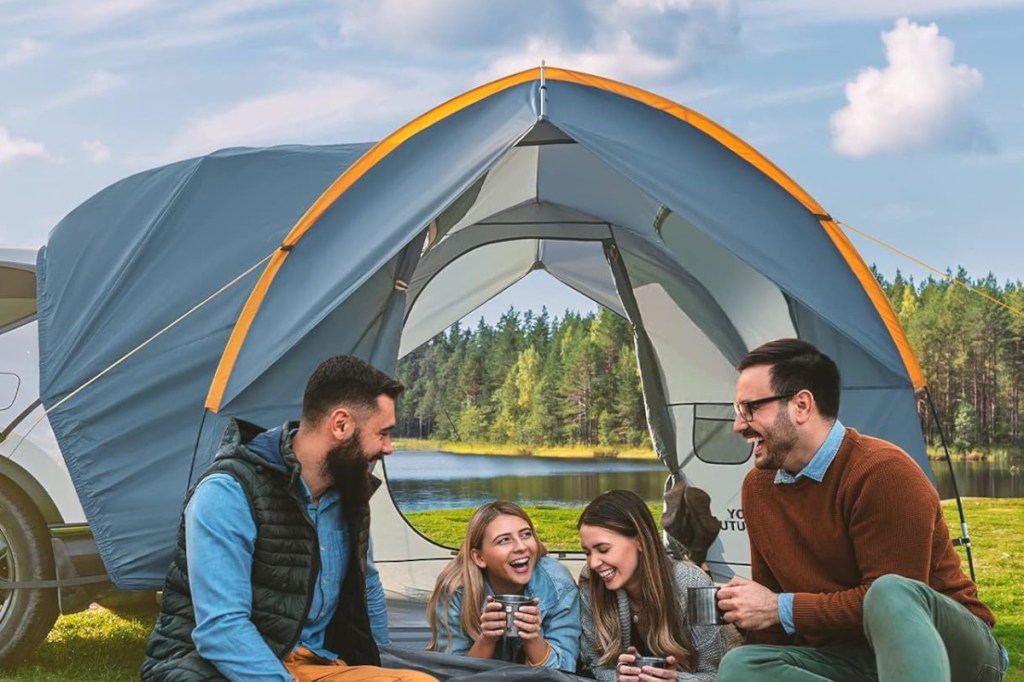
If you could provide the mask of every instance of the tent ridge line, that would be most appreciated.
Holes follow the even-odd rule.
[[[849,251],[852,246],[825,211],[800,185],[748,143],[704,115],[666,98],[634,86],[591,74],[553,67],[528,69],[484,84],[444,102],[409,122],[371,148],[333,182],[297,222],[281,245],[292,247],[318,222],[320,217],[362,177],[392,152],[410,139],[458,112],[505,90],[541,78],[592,87],[635,100],[676,118],[706,134],[766,175],[803,205],[816,217],[855,274],[888,330],[904,361],[906,370],[915,385],[924,383],[923,374],[912,355],[905,353],[906,337],[883,293],[873,277],[865,277],[869,272],[858,255]],[[238,318],[211,384],[206,407],[216,412],[219,408],[235,363],[264,298],[290,250],[282,248],[274,254]]]

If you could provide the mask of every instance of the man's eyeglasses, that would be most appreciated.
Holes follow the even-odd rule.
[[[759,407],[774,401],[788,399],[796,395],[799,391],[780,394],[758,399],[746,401],[738,401],[733,403],[735,413],[745,421],[751,421],[754,415],[754,411]]]

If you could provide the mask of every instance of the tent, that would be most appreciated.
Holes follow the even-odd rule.
[[[41,395],[111,579],[122,589],[152,589],[162,585],[185,491],[209,461],[230,416],[272,426],[298,415],[306,376],[327,355],[351,352],[393,372],[398,358],[537,268],[626,318],[633,326],[650,434],[666,469],[707,491],[724,528],[708,555],[718,578],[749,573],[749,557],[739,500],[741,480],[751,465],[749,445],[730,432],[736,363],[747,350],[769,339],[793,335],[809,340],[837,360],[843,375],[842,421],[898,443],[928,472],[915,398],[924,378],[895,316],[872,274],[831,217],[798,185],[742,140],[689,108],[628,85],[569,70],[542,67],[511,75],[462,94],[413,120],[377,144],[225,150],[134,175],[100,191],[57,225],[38,257]],[[385,493],[372,502],[377,562],[387,589],[422,596],[452,553],[415,533]],[[578,570],[583,556],[569,553],[562,559]]]

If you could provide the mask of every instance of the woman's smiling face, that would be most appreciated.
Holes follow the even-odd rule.
[[[471,556],[475,564],[484,571],[495,594],[516,594],[521,593],[531,578],[539,550],[537,539],[530,525],[526,520],[513,515],[500,515],[489,523],[485,531],[481,549],[471,549]]]
[[[639,584],[639,564],[640,552],[638,540],[626,536],[603,527],[583,524],[579,530],[582,549],[587,557],[587,564],[594,576],[602,580],[609,591],[625,588],[632,597],[634,585]]]

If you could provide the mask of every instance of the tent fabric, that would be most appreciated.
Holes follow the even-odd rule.
[[[668,470],[710,493],[712,513],[726,523],[738,514],[740,481],[751,465],[745,443],[726,428],[738,358],[769,338],[798,334],[837,359],[844,376],[843,421],[901,445],[928,471],[915,405],[916,361],[905,356],[903,332],[876,299],[877,283],[861,278],[862,262],[806,193],[748,146],[696,113],[620,83],[551,68],[542,93],[537,70],[517,74],[462,95],[415,120],[378,144],[228,150],[137,174],[100,192],[58,224],[38,258],[42,397],[112,581],[124,589],[152,589],[162,583],[185,490],[208,463],[229,417],[273,427],[298,414],[306,377],[325,356],[351,352],[393,372],[398,358],[537,268],[623,316],[632,323],[651,437]],[[419,599],[428,591],[451,549],[437,546],[411,529],[388,494],[377,494],[372,502],[378,564],[388,589]],[[707,553],[717,578],[743,573],[749,560],[745,534],[740,526],[724,530]],[[577,571],[583,560],[570,553],[563,561]]]
[[[443,682],[486,682],[507,680],[511,682],[521,681],[574,682],[591,679],[562,671],[540,667],[532,667],[495,660],[474,658],[466,656],[414,650],[394,646],[381,648],[381,662],[384,667],[391,669],[412,669],[431,674]]]
[[[144,172],[116,183],[79,206],[55,227],[37,259],[41,397],[109,574],[124,589],[149,589],[157,585],[169,562],[168,544],[176,527],[203,409],[204,394],[238,313],[259,272],[250,275],[156,339],[66,403],[57,403],[277,248],[287,230],[335,177],[371,147],[362,144],[318,147],[283,147],[267,150],[234,149]]]

